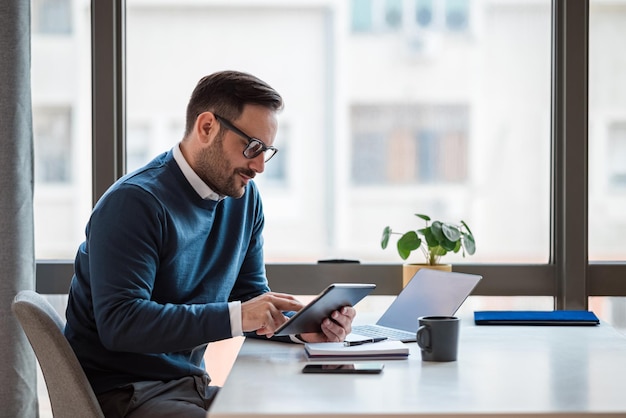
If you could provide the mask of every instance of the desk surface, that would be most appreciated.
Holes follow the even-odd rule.
[[[300,373],[306,359],[302,346],[250,339],[245,341],[229,377],[210,410],[209,417],[268,417],[301,415],[313,417],[354,416],[382,417],[399,416],[434,417],[439,418],[495,414],[500,417],[543,416],[571,416],[587,414],[597,416],[626,416],[626,338],[607,324],[588,327],[475,326],[470,318],[463,318],[461,331],[458,361],[449,363],[422,362],[417,344],[409,343],[411,353],[408,360],[385,361],[385,371],[379,375],[312,375]]]

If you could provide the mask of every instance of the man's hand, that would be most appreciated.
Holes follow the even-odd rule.
[[[299,311],[304,305],[293,296],[287,294],[272,292],[267,292],[241,304],[242,315],[242,326],[244,332],[256,331],[257,335],[264,335],[270,338],[276,329],[288,319],[282,312],[285,311]]]
[[[339,342],[344,341],[346,336],[351,332],[351,328],[352,322],[356,315],[356,310],[350,306],[345,306],[339,310],[331,313],[330,318],[325,318],[322,322],[321,326],[322,332],[316,333],[305,333],[301,334],[302,340],[309,342]]]

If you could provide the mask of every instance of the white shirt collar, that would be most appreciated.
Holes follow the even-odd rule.
[[[194,171],[184,157],[180,149],[180,143],[173,147],[173,156],[184,176],[202,199],[209,200],[219,201],[225,198],[212,190]]]

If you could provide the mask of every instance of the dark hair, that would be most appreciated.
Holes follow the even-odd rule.
[[[213,112],[229,120],[236,120],[241,114],[245,105],[250,104],[259,105],[279,112],[283,107],[283,99],[276,91],[265,82],[250,74],[234,71],[222,71],[203,77],[196,86],[187,105],[186,118],[185,137],[191,132],[198,116],[202,113],[208,111]]]

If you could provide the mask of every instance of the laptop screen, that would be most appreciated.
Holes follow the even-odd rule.
[[[422,267],[413,277],[378,321],[377,325],[413,332],[417,332],[418,324],[417,317],[430,315],[447,316],[454,315],[458,309],[469,295],[483,276],[462,273],[441,271]]]

